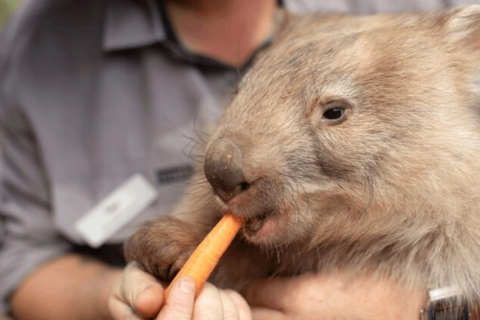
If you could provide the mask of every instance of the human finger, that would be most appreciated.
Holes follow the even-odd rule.
[[[261,307],[252,307],[251,311],[252,317],[253,320],[286,320],[287,318],[285,314],[277,310]]]
[[[251,320],[252,318],[252,314],[250,308],[250,307],[244,298],[237,292],[233,290],[224,290],[225,294],[230,298],[234,305],[238,314],[239,320]]]
[[[140,316],[134,311],[132,307],[129,306],[125,303],[121,301],[117,300],[110,302],[110,308],[113,319],[118,320],[143,320],[144,318]]]
[[[163,303],[163,289],[153,276],[139,269],[136,263],[130,263],[124,270],[122,275],[114,288],[109,304],[111,312],[117,319],[123,315],[129,319],[136,319],[134,316],[141,318],[148,318],[155,317],[158,313]]]
[[[236,320],[240,320],[240,315],[237,306],[230,295],[225,291],[223,290],[219,290],[219,296],[222,307],[223,312],[222,317],[221,319]]]
[[[156,320],[168,320],[172,319],[179,320],[191,320],[193,316],[195,291],[195,282],[191,277],[185,276],[174,281],[170,288],[169,294],[164,306],[161,310]]]
[[[224,312],[220,293],[219,289],[213,285],[209,283],[205,283],[196,301],[194,309],[194,320],[222,320]]]

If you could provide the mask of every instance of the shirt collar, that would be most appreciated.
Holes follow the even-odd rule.
[[[160,13],[159,0],[108,0],[106,8],[106,17],[103,38],[103,49],[106,51],[112,51],[136,48],[146,46],[167,40],[167,36]]]

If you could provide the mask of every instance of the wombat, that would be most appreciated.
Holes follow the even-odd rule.
[[[255,279],[340,270],[353,275],[361,273],[389,278],[409,288],[459,287],[468,301],[479,302],[480,295],[480,6],[469,6],[442,11],[364,16],[314,14],[300,17],[283,12],[279,30],[272,45],[261,54],[238,86],[238,91],[207,143],[202,168],[193,178],[189,190],[171,217],[162,217],[144,226],[125,243],[125,254],[128,261],[135,260],[144,269],[164,281],[170,281],[198,243],[226,211],[245,218],[244,225],[209,280],[219,286],[238,289]]]

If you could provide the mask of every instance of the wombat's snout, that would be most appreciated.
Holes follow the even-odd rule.
[[[244,169],[242,163],[242,158],[241,149],[233,142],[229,139],[225,138],[219,138],[210,145],[205,155],[204,166],[204,170],[206,177],[212,186],[215,192],[223,201],[227,203],[236,196],[249,188],[250,186],[245,177]]]

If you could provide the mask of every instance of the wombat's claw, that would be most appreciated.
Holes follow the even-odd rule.
[[[181,269],[174,265],[176,264],[172,264],[168,266],[167,271],[167,278],[168,282],[171,282],[173,280],[180,270]]]

